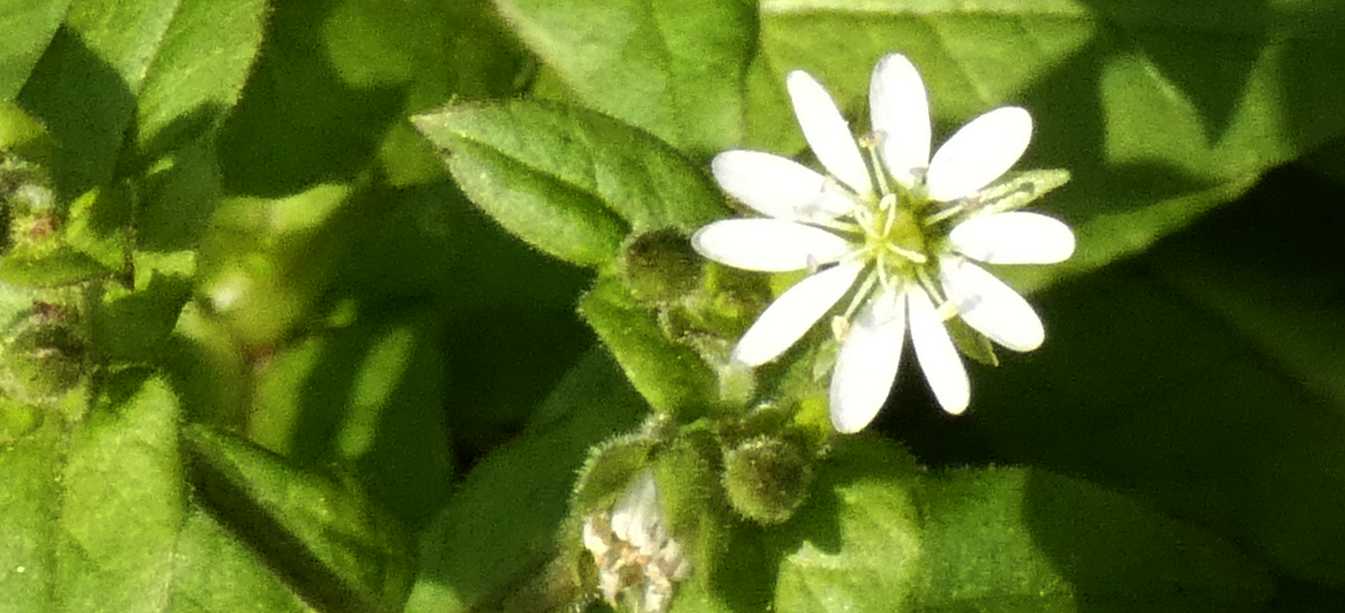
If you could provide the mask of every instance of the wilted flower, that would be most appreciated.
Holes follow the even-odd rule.
[[[694,248],[705,257],[733,267],[764,272],[811,271],[809,275],[781,295],[742,336],[731,357],[754,368],[776,358],[796,342],[847,294],[853,295],[848,306],[832,323],[841,345],[832,377],[829,406],[834,427],[845,433],[865,428],[887,399],[897,372],[908,327],[917,359],[941,406],[952,414],[964,411],[971,393],[964,366],[943,322],[956,316],[988,338],[1014,351],[1029,351],[1041,345],[1045,330],[1033,310],[1017,293],[971,260],[1000,264],[1055,263],[1071,256],[1074,236],[1065,224],[1043,215],[982,206],[981,192],[1017,162],[1030,140],[1033,122],[1024,108],[1004,107],[987,112],[962,127],[930,158],[931,130],[927,96],[919,73],[903,55],[885,56],[874,69],[870,89],[872,132],[856,142],[834,102],[818,82],[805,72],[793,71],[786,84],[805,140],[830,176],[824,176],[784,157],[740,149],[719,154],[711,166],[722,189],[767,218],[721,220],[703,227],[692,238]]]
[[[689,576],[691,567],[679,543],[668,534],[658,496],[657,486],[651,472],[645,469],[635,477],[609,511],[592,514],[584,520],[582,537],[584,545],[592,555],[598,571],[599,589],[606,601],[614,607],[623,602],[630,604],[637,613],[658,613],[666,610],[675,592],[676,584]]]

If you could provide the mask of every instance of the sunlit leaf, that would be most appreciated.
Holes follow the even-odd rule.
[[[513,101],[503,103],[454,105],[435,113],[415,117],[416,126],[442,151],[445,162],[467,195],[512,233],[552,255],[577,264],[593,266],[608,264],[630,229],[639,231],[672,228],[688,232],[720,215],[720,199],[705,175],[670,147],[647,134],[605,116],[575,107],[536,102]]]

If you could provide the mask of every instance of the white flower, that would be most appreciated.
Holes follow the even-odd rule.
[[[691,568],[680,544],[668,534],[659,502],[656,483],[651,472],[647,469],[635,477],[609,511],[591,515],[584,521],[582,537],[584,545],[592,555],[598,571],[599,589],[606,601],[616,608],[624,599],[638,613],[658,613],[666,610],[675,592],[675,585],[689,576]]]
[[[931,128],[926,91],[917,70],[902,54],[883,57],[873,72],[870,89],[872,132],[857,143],[833,101],[819,83],[802,70],[787,76],[787,86],[804,138],[830,176],[824,176],[784,157],[738,149],[717,155],[711,167],[722,189],[766,218],[723,220],[700,228],[691,241],[703,256],[733,267],[764,272],[813,271],[770,305],[737,343],[731,358],[754,368],[780,356],[853,289],[849,307],[832,323],[842,341],[831,381],[829,413],[838,432],[855,432],[867,426],[887,399],[896,376],[908,327],[917,359],[940,405],[951,414],[961,413],[969,405],[970,389],[966,371],[943,322],[955,316],[988,338],[1014,351],[1030,351],[1043,343],[1044,329],[1035,312],[1016,292],[970,260],[999,264],[1043,264],[1064,261],[1074,252],[1074,235],[1062,222],[1036,213],[981,210],[976,195],[1010,169],[1026,149],[1033,128],[1030,116],[1023,108],[1002,106],[968,122],[930,157]]]

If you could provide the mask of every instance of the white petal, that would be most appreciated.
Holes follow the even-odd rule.
[[[582,541],[585,547],[596,557],[602,557],[610,548],[607,542],[607,535],[600,532],[598,527],[596,527],[593,518],[585,519],[582,529]]]
[[[1027,111],[1018,107],[1000,107],[977,117],[957,131],[934,155],[930,163],[926,179],[929,197],[937,201],[952,201],[974,193],[992,182],[1014,165],[1026,149],[1031,137],[1032,121]]]
[[[836,430],[843,433],[857,432],[868,425],[888,398],[898,371],[905,332],[905,296],[895,291],[884,290],[868,302],[855,319],[838,355],[830,387],[830,414],[832,423]]]
[[[1006,212],[972,217],[954,227],[949,236],[952,246],[959,252],[973,259],[996,264],[1048,264],[1064,261],[1072,255],[1075,247],[1075,238],[1069,227],[1056,219],[1032,212]]]
[[[796,70],[787,75],[787,88],[801,129],[812,151],[828,172],[859,193],[869,193],[872,188],[867,168],[848,125],[832,99],[822,86],[806,72]]]
[[[712,223],[696,231],[691,238],[692,247],[700,254],[714,261],[740,269],[767,272],[785,272],[805,269],[809,266],[837,261],[853,248],[848,241],[825,230],[792,222],[772,219],[731,219]]]
[[[931,141],[931,127],[926,89],[917,70],[904,55],[892,54],[881,59],[873,71],[870,87],[871,125],[879,139],[881,156],[890,174],[904,186],[911,187],[929,164]]]
[[[1044,328],[1039,318],[1029,304],[1013,289],[982,268],[962,258],[945,256],[940,261],[940,280],[949,300],[954,304],[963,320],[969,325],[1000,345],[1015,351],[1032,351],[1044,342]]]
[[[651,472],[644,471],[630,484],[620,500],[614,506],[612,521],[613,531],[619,537],[638,548],[647,542],[653,525],[658,521],[659,510],[657,504],[656,488]]]
[[[805,278],[786,291],[769,306],[745,333],[733,351],[732,360],[755,367],[777,357],[796,342],[847,292],[863,267],[862,263],[853,262],[836,266]]]
[[[909,321],[912,340],[916,355],[926,379],[943,409],[950,414],[960,414],[967,408],[970,398],[969,381],[963,364],[938,314],[923,289],[914,288],[908,291]]]
[[[822,175],[790,159],[763,152],[740,150],[732,150],[717,155],[712,162],[712,171],[721,188],[730,195],[758,212],[773,218],[804,221],[822,219],[831,219],[849,212],[855,202],[843,189]]]

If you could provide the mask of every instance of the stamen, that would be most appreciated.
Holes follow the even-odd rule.
[[[876,132],[871,132],[859,137],[859,143],[870,159],[870,170],[876,179],[881,194],[886,195],[893,193],[887,181],[886,170],[879,158],[877,148],[880,141],[886,137],[886,133]]]
[[[938,308],[942,309],[946,301],[939,289],[933,282],[924,268],[917,268],[915,273],[920,284],[934,303],[935,302]]]
[[[810,218],[802,221],[808,224],[815,225],[838,231],[856,234],[862,234],[865,230],[857,224],[840,221],[834,219],[820,218]]]
[[[862,283],[842,316],[847,321],[851,319],[854,313],[873,288],[878,278],[878,273],[876,269],[868,274]]]
[[[895,209],[897,205],[897,198],[895,194],[889,194],[880,201],[880,205],[883,209],[886,215],[882,235],[887,237],[890,233],[896,218]]]
[[[925,218],[922,225],[930,226],[945,220],[962,212],[965,207],[965,203],[958,203],[958,204],[948,207],[936,213]]]
[[[924,264],[928,262],[927,256],[920,252],[908,249],[892,243],[886,243],[885,246],[888,250],[916,264]]]

